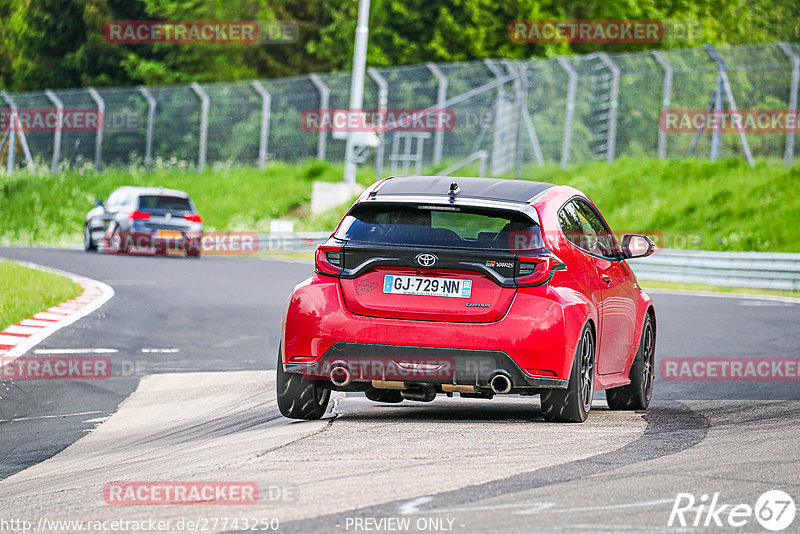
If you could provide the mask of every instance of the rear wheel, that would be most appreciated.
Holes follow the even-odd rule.
[[[365,392],[366,397],[370,400],[377,402],[388,403],[399,403],[404,400],[400,391],[398,390],[372,389]]]
[[[88,224],[84,224],[84,250],[88,252],[95,252],[97,249],[97,244],[93,240],[91,236],[91,232]]]
[[[594,388],[595,340],[591,327],[587,324],[584,328],[575,354],[568,387],[564,389],[549,389],[541,394],[541,402],[544,419],[549,422],[581,422],[585,421],[591,408]]]
[[[187,257],[192,257],[199,258],[201,255],[200,243],[191,243],[186,245],[186,249],[185,253]]]
[[[643,410],[648,407],[652,396],[654,373],[655,334],[651,317],[648,313],[645,319],[640,342],[629,376],[631,381],[628,385],[607,390],[606,395],[610,410]]]
[[[124,239],[118,226],[115,226],[113,231],[108,241],[109,253],[114,254],[127,253],[127,244]]]
[[[323,416],[327,408],[330,396],[330,389],[321,387],[319,381],[305,379],[301,374],[284,372],[281,350],[279,349],[277,365],[277,378],[276,383],[278,407],[281,414],[286,417],[294,419],[315,420]]]

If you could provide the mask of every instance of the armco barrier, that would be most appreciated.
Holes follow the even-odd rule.
[[[631,266],[639,278],[647,280],[709,284],[734,287],[743,287],[794,290],[800,290],[800,253],[721,252],[666,249],[659,249],[654,255],[643,259],[629,260]]]
[[[258,251],[267,253],[308,252],[313,252],[319,244],[324,243],[330,236],[331,232],[303,232],[305,233],[267,234],[260,234],[258,237]]]
[[[658,249],[656,253],[646,258],[629,260],[630,265],[638,277],[644,280],[710,284],[724,286],[792,290],[800,290],[800,253],[721,252],[667,249]],[[320,244],[325,242],[331,234],[325,232],[287,234],[267,234],[259,235],[259,252],[311,252]]]

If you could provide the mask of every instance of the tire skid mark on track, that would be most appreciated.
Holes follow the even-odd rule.
[[[308,438],[314,437],[327,431],[340,415],[336,410],[343,396],[335,398],[332,396],[330,401],[334,401],[328,412],[333,416],[329,418],[323,415],[322,421],[327,419],[327,424],[323,427],[311,433],[286,443],[264,450],[246,460],[248,461],[262,457],[274,451],[288,447]],[[283,415],[277,414],[277,415],[267,419],[271,421],[277,419],[285,419]],[[338,393],[339,396],[344,394]]]
[[[644,415],[647,426],[641,437],[619,449],[587,458],[476,485],[432,495],[430,501],[425,502],[415,501],[416,513],[435,513],[439,508],[455,506],[499,496],[570,481],[676,453],[694,446],[704,440],[710,427],[709,421],[701,414],[678,402],[666,402],[659,405],[652,405]],[[329,515],[290,522],[280,525],[283,532],[307,532],[316,530],[325,531],[332,525],[343,522],[349,517],[384,517],[395,516],[412,501],[404,499]]]

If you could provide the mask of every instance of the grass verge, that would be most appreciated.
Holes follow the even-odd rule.
[[[70,299],[78,296],[82,291],[79,285],[68,278],[52,273],[30,268],[11,262],[0,260],[0,330],[4,329],[10,325],[30,317],[41,311]]]
[[[343,174],[343,166],[320,161],[310,161],[296,165],[274,162],[265,170],[249,167],[236,168],[217,166],[201,173],[186,167],[157,168],[152,170],[111,168],[99,173],[90,170],[67,170],[55,177],[47,173],[33,174],[21,172],[11,177],[0,178],[0,243],[20,245],[75,245],[81,243],[84,218],[96,199],[105,200],[114,189],[123,185],[146,186],[159,186],[187,191],[192,197],[204,219],[206,230],[232,230],[268,232],[271,219],[277,218],[303,219],[307,216],[313,181],[340,181]],[[366,185],[375,180],[372,169],[362,168],[358,176],[359,182]]]
[[[778,160],[758,160],[752,169],[741,158],[713,161],[698,159],[663,160],[622,158],[611,164],[600,162],[582,163],[562,169],[554,165],[524,169],[523,178],[575,186],[593,199],[616,232],[653,234],[660,246],[671,248],[742,251],[800,252],[800,231],[796,225],[800,208],[797,186],[800,181],[800,164],[788,169]],[[55,178],[42,170],[39,174],[20,173],[0,180],[0,243],[25,245],[80,244],[83,219],[95,199],[105,199],[112,190],[122,185],[155,185],[186,190],[193,197],[210,230],[237,230],[267,232],[271,218],[293,218],[299,231],[332,231],[346,206],[312,217],[308,209],[313,181],[339,181],[343,175],[343,166],[315,160],[295,165],[272,161],[266,170],[217,166],[200,173],[185,166],[149,170],[110,169],[95,174],[91,169],[66,171]],[[357,181],[366,185],[375,180],[371,166],[361,165]],[[469,166],[457,174],[470,175],[477,171]],[[434,175],[437,169],[425,171]]]

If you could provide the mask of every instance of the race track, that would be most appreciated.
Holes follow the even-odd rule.
[[[354,532],[383,519],[409,520],[408,528],[395,529],[386,521],[378,531],[437,532],[680,531],[666,527],[677,493],[718,494],[720,502],[753,504],[764,491],[778,489],[800,498],[800,389],[795,382],[656,382],[655,399],[646,413],[610,412],[599,393],[588,421],[580,425],[544,424],[537,399],[515,397],[475,400],[438,398],[430,404],[376,405],[360,395],[336,395],[329,416],[318,422],[296,422],[279,417],[274,398],[274,371],[282,306],[293,285],[311,273],[311,264],[253,258],[208,257],[198,261],[181,258],[105,256],[65,250],[3,248],[0,256],[34,262],[101,280],[112,286],[117,295],[98,311],[51,336],[35,349],[107,349],[117,374],[101,382],[4,382],[0,391],[0,429],[3,452],[0,473],[0,518],[55,519],[160,519],[175,522],[192,518],[278,518],[281,532]],[[658,314],[657,358],[718,356],[793,357],[800,355],[800,303],[779,300],[662,294],[653,294]],[[112,506],[103,501],[103,487],[109,482],[124,480],[155,481],[177,480],[254,481],[263,492],[258,504],[247,506]],[[243,527],[217,522],[216,531],[237,531]],[[759,531],[761,526],[752,519],[745,531]],[[270,499],[272,490],[283,492],[284,498]],[[800,531],[799,518],[788,531]]]

